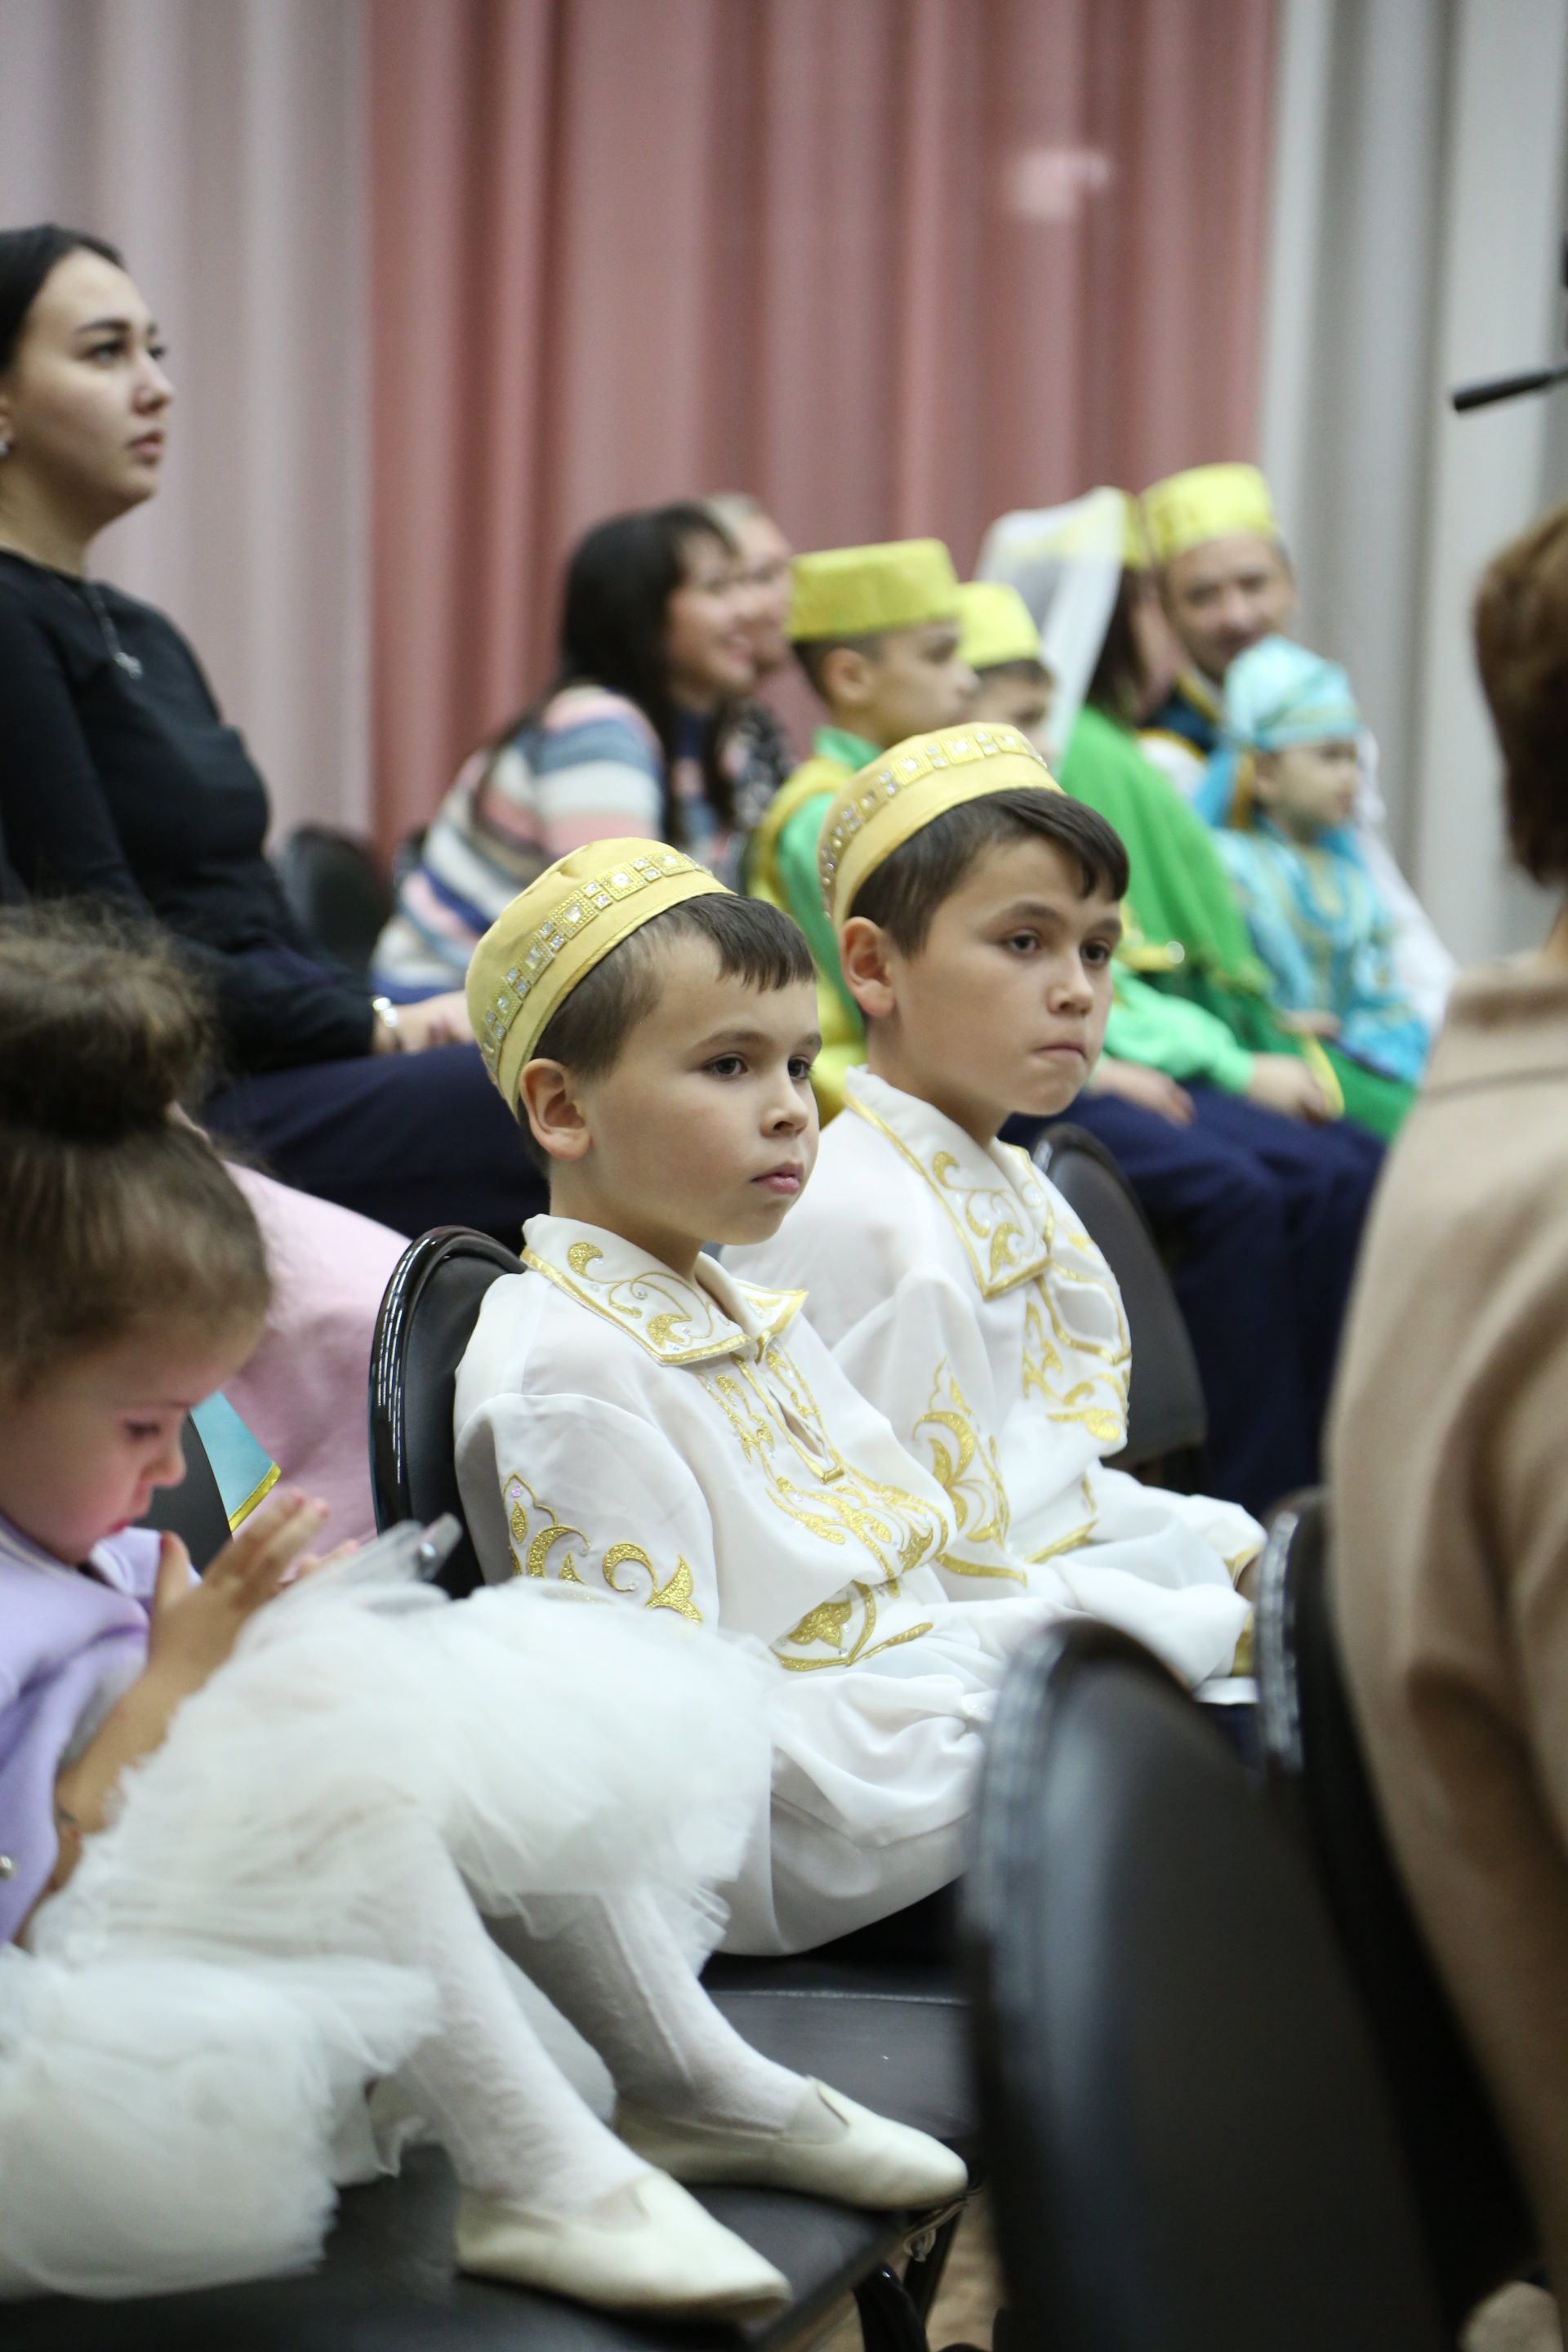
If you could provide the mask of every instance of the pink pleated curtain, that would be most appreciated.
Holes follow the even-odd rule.
[[[423,821],[467,751],[538,688],[550,664],[562,555],[586,524],[615,509],[721,488],[754,490],[801,546],[935,532],[967,567],[994,514],[1252,448],[1274,30],[1272,0],[374,0],[370,9],[374,804],[384,839]]]

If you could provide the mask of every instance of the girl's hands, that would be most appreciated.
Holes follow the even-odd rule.
[[[378,1020],[372,1035],[373,1051],[416,1053],[451,1043],[473,1042],[464,992],[456,991],[398,1006],[397,1026],[393,1030]]]
[[[287,1487],[274,1493],[216,1556],[203,1580],[193,1581],[187,1549],[177,1538],[164,1534],[152,1608],[147,1666],[110,1713],[84,1752],[59,1777],[56,1783],[57,1861],[50,1887],[63,1886],[79,1860],[83,1839],[103,1827],[114,1791],[125,1769],[161,1747],[176,1709],[227,1660],[247,1622],[288,1583],[324,1564],[306,1552],[328,1516],[327,1507]]]
[[[296,1489],[285,1487],[267,1499],[216,1556],[200,1582],[192,1581],[188,1552],[178,1538],[164,1534],[153,1605],[146,1675],[170,1694],[170,1708],[204,1684],[228,1657],[247,1621],[292,1578],[317,1564],[301,1557],[326,1521],[327,1506],[305,1499]]]

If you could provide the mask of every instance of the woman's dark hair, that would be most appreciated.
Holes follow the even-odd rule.
[[[1510,849],[1517,862],[1538,882],[1561,887],[1568,880],[1568,505],[1560,506],[1502,550],[1483,574],[1473,614],[1479,671],[1505,761],[1505,803]]]
[[[672,781],[680,715],[671,694],[666,641],[668,599],[688,577],[691,541],[700,536],[735,554],[734,541],[722,523],[700,503],[684,502],[611,517],[587,531],[568,561],[563,591],[557,673],[546,694],[507,725],[494,740],[497,751],[538,719],[549,699],[571,685],[593,683],[623,696],[637,707],[656,730],[663,756],[663,836],[677,847],[686,845]],[[733,791],[722,761],[728,713],[722,713],[708,736],[703,764],[705,793],[717,815],[727,824],[733,817]]]
[[[0,232],[0,374],[6,373],[12,364],[29,310],[44,283],[57,264],[74,251],[85,249],[122,268],[122,256],[113,246],[89,233],[70,229],[53,223],[45,223]]]
[[[262,1240],[248,1204],[204,1135],[170,1113],[175,1103],[195,1097],[212,1062],[209,1014],[173,951],[156,933],[73,907],[0,909],[0,1297],[5,1302],[0,1365],[6,1386],[26,1387],[59,1361],[111,1343],[136,1326],[174,1318],[219,1328],[265,1315],[269,1283]]]
[[[847,911],[879,924],[902,956],[912,957],[922,950],[938,909],[952,896],[984,851],[996,845],[1042,839],[1067,857],[1075,870],[1081,899],[1097,893],[1120,902],[1129,885],[1128,857],[1121,837],[1098,813],[1058,791],[1024,788],[988,795],[946,811],[892,852],[863,882]]]
[[[1124,727],[1135,727],[1141,719],[1148,695],[1148,682],[1133,621],[1134,601],[1141,589],[1137,573],[1123,570],[1099,657],[1084,698],[1091,706]]]

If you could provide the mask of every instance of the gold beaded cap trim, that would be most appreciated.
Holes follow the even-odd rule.
[[[723,891],[724,886],[691,858],[666,845],[637,842],[596,845],[612,854],[597,857],[595,847],[574,853],[521,894],[480,941],[469,971],[469,1015],[488,1074],[509,1097],[514,1077],[561,1003],[593,967],[647,921],[689,898]]]
[[[860,772],[843,787],[827,812],[818,846],[818,870],[825,907],[836,923],[842,919],[863,880],[905,841],[952,807],[993,793],[1027,789],[1061,791],[1040,751],[1022,731],[1012,727],[977,725],[949,729],[907,740]]]

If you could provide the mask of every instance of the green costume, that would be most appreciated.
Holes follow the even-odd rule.
[[[1075,723],[1058,776],[1066,790],[1107,818],[1126,845],[1132,876],[1124,911],[1130,926],[1123,961],[1152,992],[1212,1017],[1245,1054],[1302,1054],[1319,1072],[1331,1071],[1347,1116],[1385,1139],[1395,1132],[1412,1100],[1412,1089],[1353,1062],[1332,1046],[1301,1039],[1280,1025],[1269,1002],[1269,975],[1251,950],[1246,920],[1204,820],[1141,752],[1133,734],[1087,705]],[[1107,1034],[1107,1050],[1182,1075],[1168,1059],[1118,1037],[1114,1026]],[[1247,1082],[1224,1076],[1224,1056],[1206,1075],[1236,1092]],[[1119,977],[1114,1024],[1123,1010],[1125,978]]]

